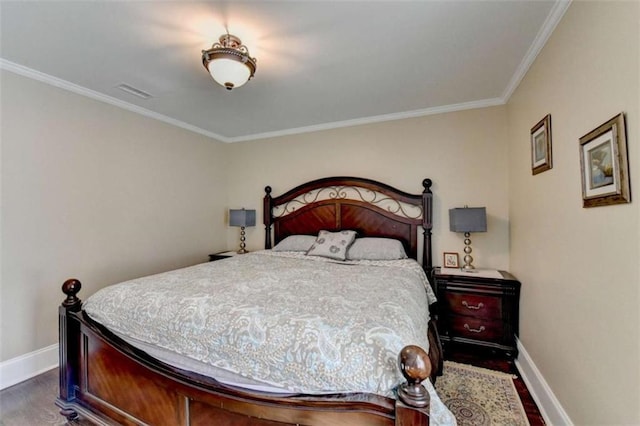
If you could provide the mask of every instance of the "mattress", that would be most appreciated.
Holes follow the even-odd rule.
[[[397,366],[397,355],[404,346],[414,344],[428,349],[427,329],[429,319],[428,306],[436,300],[422,268],[412,259],[385,261],[338,261],[296,253],[265,250],[120,283],[100,290],[85,301],[83,307],[88,315],[130,343],[162,361],[180,368],[211,376],[224,383],[268,392],[317,394],[352,392],[364,392],[393,397],[396,388],[404,380]],[[425,385],[432,395],[432,416],[440,416],[451,423],[450,414],[439,400],[428,380]]]

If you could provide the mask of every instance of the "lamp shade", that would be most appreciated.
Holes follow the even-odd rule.
[[[236,88],[245,84],[251,78],[251,71],[245,64],[234,59],[221,58],[217,58],[209,62],[208,69],[212,77],[216,82],[225,87]]]
[[[255,226],[256,222],[256,210],[236,209],[230,209],[229,214],[229,225],[236,227],[248,227]]]
[[[455,232],[487,232],[486,207],[474,207],[472,208],[466,207],[464,208],[458,208],[450,209],[449,211],[450,231]]]

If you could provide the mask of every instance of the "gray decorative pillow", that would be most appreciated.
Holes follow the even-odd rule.
[[[385,238],[368,237],[366,238],[357,238],[347,251],[347,260],[394,260],[408,258],[401,242],[395,239]]]
[[[312,256],[320,256],[338,260],[345,260],[347,251],[351,244],[354,242],[356,235],[356,231],[345,231],[331,232],[324,230],[320,231],[316,240],[306,254]]]
[[[307,252],[311,247],[316,240],[316,236],[304,235],[292,235],[287,237],[274,246],[272,250],[275,251],[286,251]]]

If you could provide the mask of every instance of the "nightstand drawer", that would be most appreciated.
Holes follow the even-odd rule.
[[[450,323],[453,334],[458,337],[470,339],[495,342],[502,341],[504,338],[504,328],[502,322],[500,321],[485,320],[472,317],[462,316],[452,316],[450,319]]]
[[[482,319],[493,319],[500,320],[502,317],[502,298],[493,296],[481,295],[450,291],[445,294],[445,298],[449,312],[452,314],[470,316]]]
[[[438,298],[438,324],[445,351],[449,345],[465,347],[469,349],[480,348],[503,351],[510,359],[517,356],[516,338],[519,328],[519,300],[521,283],[512,275],[504,271],[496,271],[500,277],[490,271],[483,276],[483,274],[443,272],[438,269],[434,273],[436,294]]]

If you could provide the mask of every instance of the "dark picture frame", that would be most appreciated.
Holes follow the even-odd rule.
[[[443,267],[446,268],[459,268],[459,256],[457,252],[444,252],[443,255]]]
[[[630,184],[628,165],[626,131],[624,113],[620,113],[579,139],[583,208],[627,203],[631,203]]]
[[[532,174],[535,175],[550,169],[553,167],[552,162],[552,151],[551,128],[551,115],[547,114],[544,118],[537,123],[531,130],[531,156]]]

